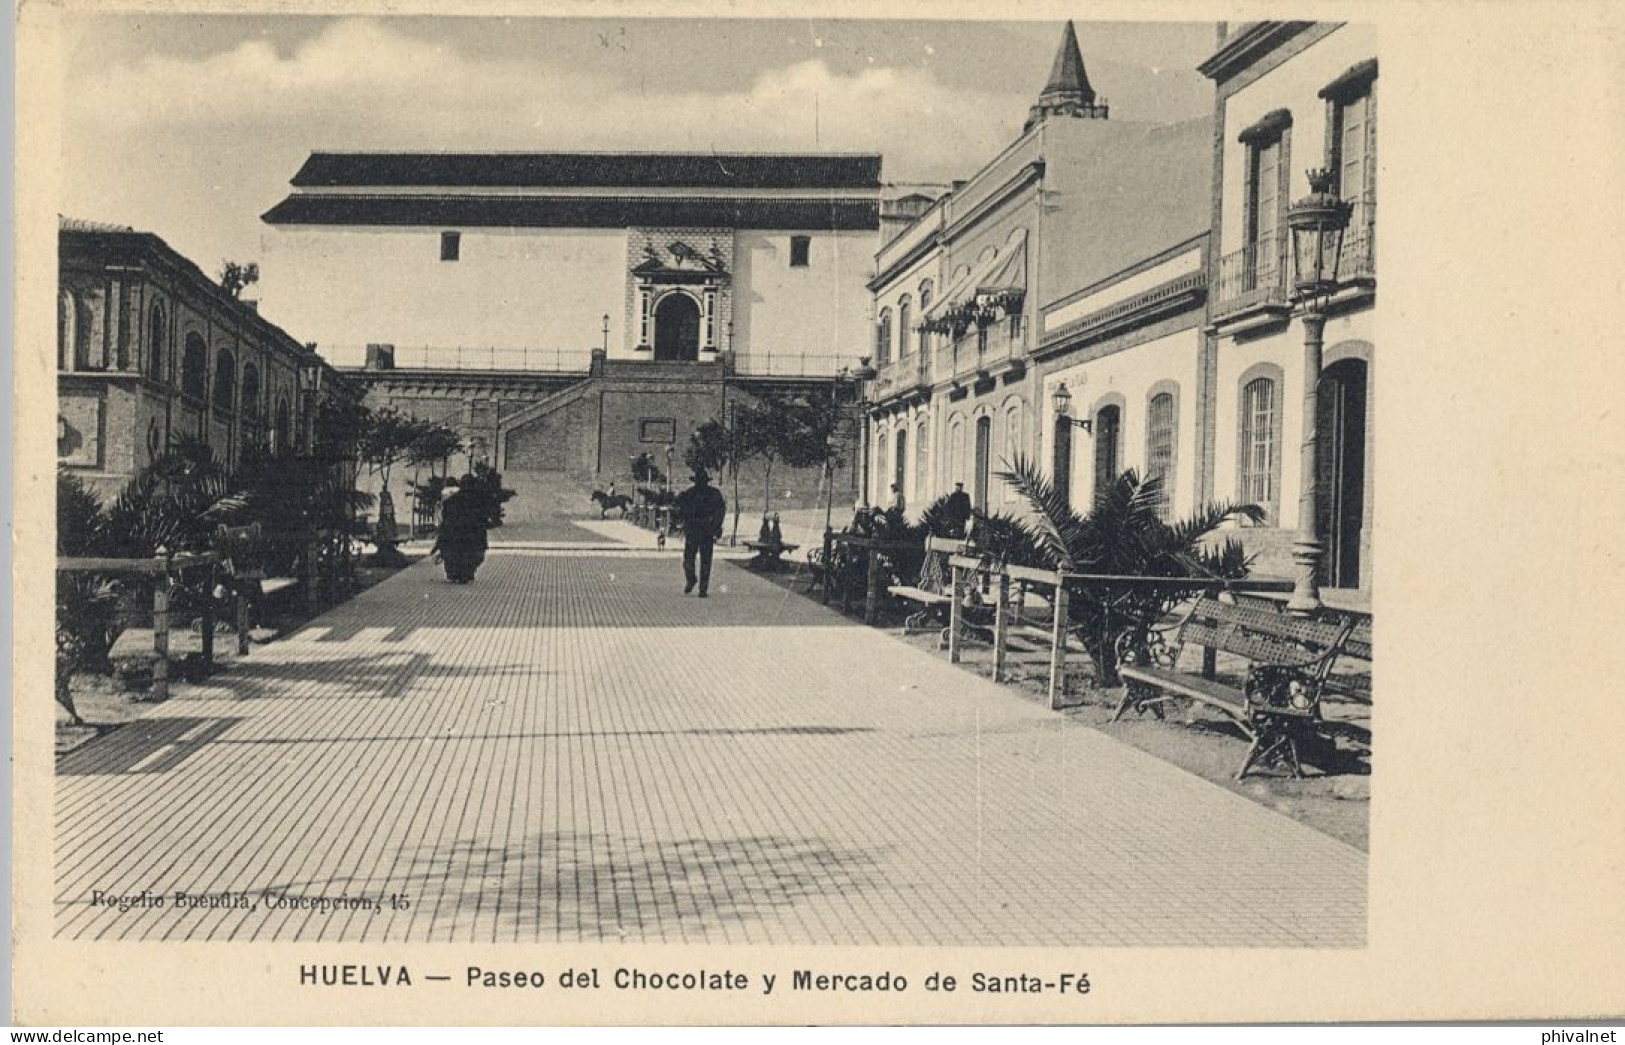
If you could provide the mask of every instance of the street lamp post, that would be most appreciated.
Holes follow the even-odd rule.
[[[1323,356],[1323,336],[1330,300],[1338,285],[1338,269],[1344,232],[1349,221],[1349,205],[1332,191],[1333,171],[1326,169],[1309,170],[1310,193],[1289,206],[1286,218],[1291,234],[1294,277],[1292,296],[1304,329],[1303,395],[1298,526],[1292,552],[1295,566],[1294,590],[1286,606],[1289,612],[1308,615],[1320,608],[1319,573],[1323,544],[1319,531],[1318,466],[1318,395]]]
[[[610,324],[610,316],[606,312],[602,317],[602,346],[604,354],[607,358],[608,343]]]

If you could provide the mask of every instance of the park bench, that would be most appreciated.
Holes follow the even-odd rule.
[[[172,656],[196,660],[204,673],[213,669],[214,634],[212,606],[207,598],[203,599],[201,621],[195,644],[181,632],[172,637],[177,639],[172,648],[170,624],[172,591],[188,571],[208,570],[211,583],[205,585],[205,591],[213,587],[212,580],[219,558],[213,552],[171,554],[160,547],[158,554],[149,559],[86,557],[58,557],[57,572],[115,575],[124,574],[144,575],[153,577],[153,627],[126,629],[118,636],[109,652],[109,659],[116,663],[152,663],[153,699],[163,700],[168,698],[169,669]]]
[[[927,536],[925,552],[919,576],[913,585],[890,585],[887,590],[889,595],[920,607],[904,619],[904,632],[941,630],[938,649],[948,645],[947,621],[945,617],[953,600],[951,590],[952,571],[949,562],[951,556],[963,553],[967,544],[964,540]]]
[[[754,557],[747,564],[747,568],[768,572],[776,572],[783,567],[782,556],[787,553],[793,553],[801,546],[797,544],[779,541],[746,541],[743,546],[754,553]]]
[[[278,538],[267,537],[259,523],[246,526],[217,528],[212,543],[228,576],[235,605],[235,621],[238,654],[246,655],[249,651],[250,628],[259,622],[250,618],[256,617],[265,603],[294,588],[302,588],[305,594],[306,610],[313,614],[317,610],[316,544],[322,535],[314,533],[300,533]],[[302,576],[268,576],[266,566],[266,546],[272,539],[298,542],[302,548],[299,558]]]
[[[1239,780],[1256,766],[1283,762],[1296,778],[1302,776],[1298,746],[1318,732],[1321,698],[1329,671],[1353,628],[1352,621],[1324,621],[1290,615],[1254,605],[1235,605],[1204,594],[1169,628],[1151,630],[1141,642],[1131,633],[1125,634],[1117,668],[1126,688],[1113,716],[1115,722],[1130,707],[1141,713],[1151,709],[1160,719],[1162,703],[1174,700],[1189,701],[1215,710],[1234,722],[1252,743],[1235,778]],[[1180,654],[1187,645],[1246,659],[1246,677],[1240,688],[1202,674],[1180,670]]]

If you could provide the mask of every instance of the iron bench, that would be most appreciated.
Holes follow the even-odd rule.
[[[1283,762],[1295,777],[1302,777],[1299,744],[1318,733],[1321,697],[1329,672],[1353,627],[1352,622],[1331,622],[1302,618],[1256,607],[1232,605],[1204,594],[1169,628],[1152,630],[1136,648],[1129,633],[1119,651],[1119,671],[1126,688],[1113,716],[1115,722],[1131,706],[1140,713],[1151,709],[1160,719],[1162,703],[1181,699],[1211,708],[1235,722],[1252,743],[1235,778],[1242,779],[1253,767]],[[1188,645],[1242,657],[1249,663],[1242,688],[1178,669],[1180,653]]]

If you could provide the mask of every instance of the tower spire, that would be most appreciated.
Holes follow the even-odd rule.
[[[1049,117],[1060,115],[1087,118],[1107,118],[1107,107],[1103,100],[1097,104],[1096,95],[1089,82],[1073,22],[1068,20],[1047,81],[1029,115],[1024,128],[1024,133]]]

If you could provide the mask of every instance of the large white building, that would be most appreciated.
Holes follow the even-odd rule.
[[[1356,24],[1258,21],[1223,34],[1218,51],[1199,68],[1217,83],[1214,208],[1211,238],[1209,330],[1214,340],[1205,393],[1210,399],[1212,495],[1262,504],[1269,515],[1266,527],[1242,532],[1251,548],[1289,571],[1288,549],[1297,536],[1303,479],[1300,449],[1312,435],[1317,446],[1315,497],[1321,543],[1321,583],[1327,588],[1370,590],[1373,490],[1370,446],[1374,425],[1373,373],[1376,330],[1377,41],[1374,27]],[[1319,373],[1307,373],[1303,303],[1294,301],[1288,206],[1311,192],[1308,170],[1328,169],[1334,192],[1349,204],[1349,221],[1341,246],[1337,286],[1326,312]],[[1318,383],[1317,432],[1306,432],[1304,404],[1309,381]]]
[[[313,153],[292,179],[292,192],[263,215],[261,310],[315,339],[324,357],[357,370],[370,389],[369,400],[453,425],[538,505],[544,493],[630,479],[631,461],[644,455],[678,468],[690,435],[702,422],[727,415],[729,402],[770,391],[798,393],[858,367],[871,350],[869,280],[881,225],[881,158],[872,154],[550,153]],[[818,477],[780,468],[772,503],[787,506],[810,502]],[[848,454],[838,500],[855,497],[862,462]]]
[[[1019,456],[1035,458],[1046,445],[1043,371],[1058,349],[1043,323],[1068,323],[1079,289],[1094,286],[1206,227],[1212,128],[1206,118],[1167,126],[1113,119],[1089,82],[1075,30],[1068,22],[1049,75],[1019,137],[880,249],[874,278],[876,378],[872,385],[870,497],[889,504],[893,484],[912,511],[963,483],[978,509],[1024,512],[1014,492],[996,474]]]

